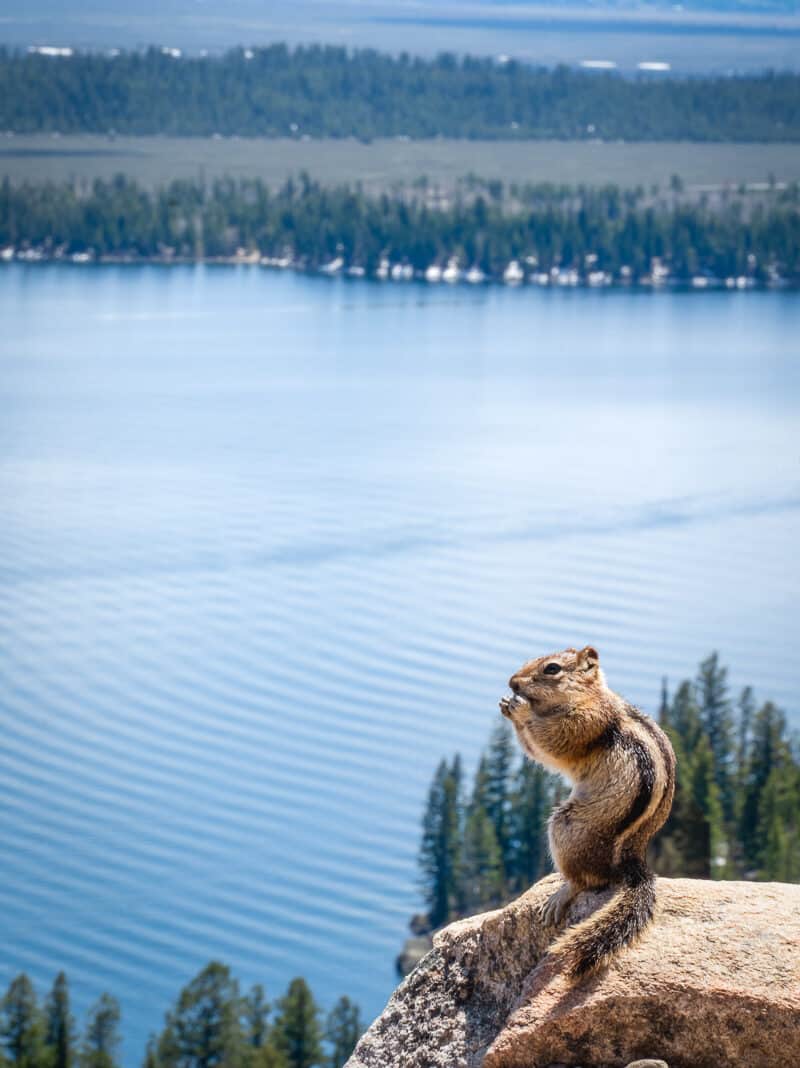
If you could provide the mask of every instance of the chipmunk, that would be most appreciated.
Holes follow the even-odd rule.
[[[619,890],[606,905],[563,935],[553,944],[552,951],[562,956],[573,979],[596,970],[641,933],[652,919],[655,903],[655,878],[645,862],[648,843],[666,820],[672,804],[675,780],[675,757],[670,742],[656,723],[608,688],[595,648],[587,647],[579,651],[572,648],[527,662],[508,682],[514,696],[501,699],[500,710],[512,722],[524,751],[538,762],[567,776],[574,786],[569,798],[554,810],[547,826],[552,857],[565,882],[541,909],[545,923],[560,923],[572,899],[584,889],[598,890],[614,884]]]

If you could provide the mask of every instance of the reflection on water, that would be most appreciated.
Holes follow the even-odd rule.
[[[127,1064],[138,1063],[144,1040],[184,981],[213,956],[277,995],[294,974],[305,974],[325,1006],[346,991],[374,1016],[394,984],[392,963],[415,900],[415,858],[420,808],[439,755],[460,749],[469,761],[484,743],[508,674],[524,657],[568,644],[597,644],[613,685],[652,709],[663,673],[676,680],[716,646],[734,678],[781,702],[796,722],[798,475],[797,434],[800,301],[784,294],[666,294],[473,291],[342,283],[232,269],[11,267],[0,273],[0,538],[1,814],[0,985],[25,968],[43,989],[59,967],[68,971],[80,1010],[104,988],[122,999]]]

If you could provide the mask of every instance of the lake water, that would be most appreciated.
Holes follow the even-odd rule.
[[[105,988],[122,999],[126,1064],[138,1065],[145,1040],[183,984],[212,956],[228,963],[245,984],[263,980],[272,996],[303,973],[326,1008],[343,992],[375,1016],[395,983],[392,962],[417,907],[415,858],[422,803],[437,759],[458,749],[471,764],[493,725],[506,679],[525,657],[572,644],[596,643],[613,686],[653,711],[662,675],[678,680],[714,647],[731,667],[732,681],[780,702],[799,726],[797,687],[800,503],[798,448],[800,299],[781,293],[638,294],[352,284],[238,268],[11,266],[0,270],[0,728],[0,985],[25,968],[43,991],[59,967],[67,971],[79,1013]]]

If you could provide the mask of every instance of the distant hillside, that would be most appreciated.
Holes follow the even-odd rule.
[[[185,57],[174,49],[151,48],[144,52],[52,54],[0,51],[0,131],[33,132],[207,135],[349,137],[475,138],[739,141],[800,141],[800,75],[770,73],[756,76],[626,79],[612,72],[533,68],[517,62],[443,55],[431,60],[320,46],[293,49],[275,44],[267,48],[233,50],[220,57]]]

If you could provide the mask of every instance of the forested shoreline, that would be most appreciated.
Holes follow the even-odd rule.
[[[305,979],[293,978],[285,994],[271,1005],[260,983],[243,994],[229,967],[213,960],[182,989],[173,1007],[166,1013],[163,1031],[150,1037],[141,1068],[201,1068],[212,1065],[224,1065],[228,1068],[343,1068],[363,1029],[358,1006],[343,995],[324,1018]],[[40,1005],[33,983],[24,972],[13,979],[0,1002],[0,1068],[120,1068],[120,1002],[106,992],[88,1010],[84,1028],[79,1030],[71,1008],[69,982],[64,972],[58,973],[44,1004]]]
[[[330,46],[291,47],[276,43],[267,47],[236,48],[220,56],[183,56],[177,49],[152,47],[142,51],[80,52],[58,55],[0,49],[0,131],[77,133],[164,134],[181,136],[344,137],[474,138],[735,141],[800,141],[800,74],[773,72],[748,76],[623,77],[615,72],[533,67],[514,60],[443,55],[431,59]]]
[[[397,280],[534,282],[543,285],[678,284],[739,286],[800,284],[800,188],[797,184],[756,197],[725,192],[717,200],[682,198],[679,187],[656,194],[610,186],[598,188],[473,182],[470,190],[445,200],[418,185],[387,195],[369,196],[357,187],[329,188],[302,175],[274,192],[260,180],[178,181],[151,191],[121,176],[111,182],[12,184],[7,178],[0,186],[0,254],[4,260],[92,260],[180,262],[227,261]]]
[[[789,732],[784,715],[770,700],[759,705],[750,686],[732,698],[725,669],[714,653],[700,664],[695,680],[683,680],[671,697],[664,682],[657,719],[670,737],[677,757],[677,783],[672,813],[651,847],[650,862],[661,875],[721,879],[746,879],[800,882],[800,740]],[[440,761],[431,785],[424,814],[419,857],[421,884],[430,927],[504,903],[552,870],[547,843],[547,820],[551,811],[569,792],[564,780],[521,756],[511,726],[504,720],[497,725],[468,788],[460,756]]]

